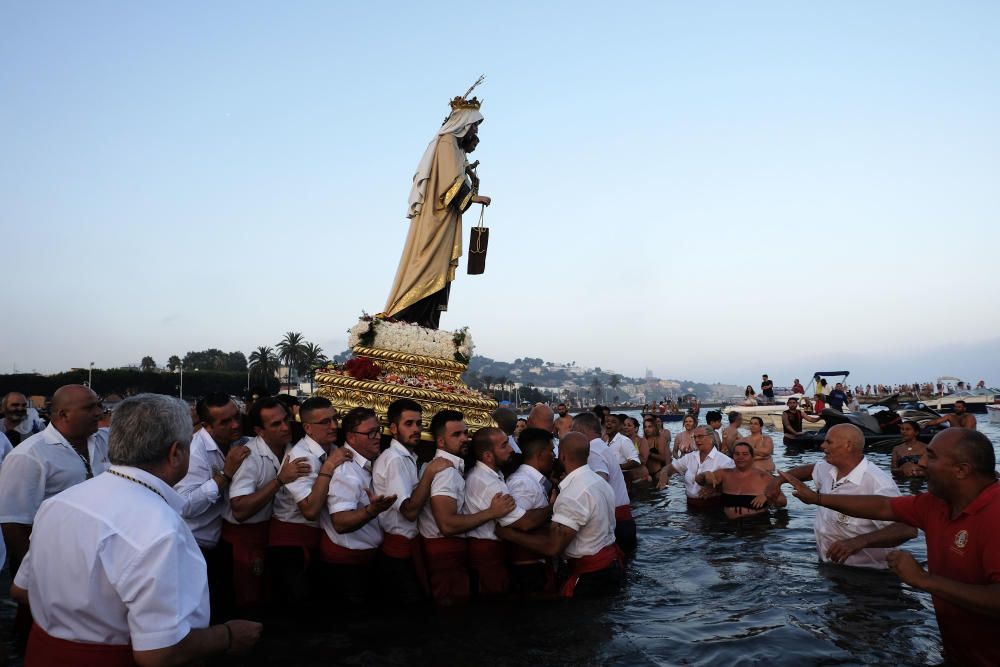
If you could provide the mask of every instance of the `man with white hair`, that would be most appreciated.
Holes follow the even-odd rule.
[[[428,146],[417,168],[410,193],[407,217],[412,220],[392,289],[384,311],[387,316],[437,330],[441,312],[447,309],[448,297],[462,251],[462,214],[474,203],[490,205],[490,198],[478,195],[478,179],[468,164],[466,155],[474,151],[478,143],[478,128],[484,119],[480,111],[480,100],[468,97],[475,85],[464,94],[449,101],[452,111]]]
[[[188,664],[226,653],[245,653],[256,643],[261,631],[261,624],[236,620],[209,628],[209,599],[205,562],[194,536],[179,513],[186,501],[171,488],[186,475],[192,430],[189,406],[177,398],[145,394],[124,400],[115,412],[109,446],[111,464],[106,473],[83,482],[42,503],[37,513],[31,546],[13,582],[12,597],[32,607],[35,621],[27,647],[25,667],[118,665]]]
[[[43,430],[46,426],[39,418],[36,410],[30,406],[26,396],[18,392],[10,392],[0,399],[0,434],[5,435],[10,442],[12,446],[17,446],[23,440]]]
[[[859,428],[851,424],[840,424],[830,428],[822,445],[826,460],[790,469],[787,474],[801,481],[814,480],[819,495],[878,495],[899,497],[899,490],[892,478],[864,456],[864,436]],[[887,569],[886,557],[891,548],[917,536],[917,530],[902,523],[856,518],[825,507],[819,507],[816,512],[814,527],[820,561],[878,569]]]

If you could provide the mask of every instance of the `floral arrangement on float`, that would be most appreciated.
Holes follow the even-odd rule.
[[[413,324],[379,316],[371,316],[364,313],[356,325],[349,330],[348,346],[353,349],[358,346],[381,349],[442,359],[453,359],[459,363],[468,364],[475,348],[467,327],[452,332],[430,329]]]

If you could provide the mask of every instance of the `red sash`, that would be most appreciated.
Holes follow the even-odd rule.
[[[249,607],[261,604],[264,599],[264,566],[268,542],[269,522],[242,524],[234,524],[223,520],[222,531],[222,539],[232,545],[233,563],[234,603],[239,608]]]
[[[426,558],[426,565],[430,581],[432,595],[439,604],[450,604],[467,601],[470,596],[470,589],[468,573],[468,547],[466,539],[455,537],[444,537],[440,538],[425,538],[423,542]]]
[[[479,593],[483,595],[499,595],[509,592],[509,574],[507,568],[508,549],[505,541],[476,538],[469,538],[468,543],[470,568],[478,573]]]
[[[309,549],[318,548],[322,531],[317,527],[301,523],[287,522],[272,518],[269,527],[269,546],[303,547]]]
[[[569,576],[562,588],[560,593],[562,597],[573,597],[575,589],[581,575],[600,571],[613,566],[621,567],[624,562],[624,555],[616,543],[612,543],[599,551],[595,554],[574,559],[568,559],[569,571]]]
[[[514,565],[520,565],[533,564],[545,560],[545,556],[537,552],[519,545],[512,544],[510,548],[510,562]]]
[[[24,663],[25,667],[52,667],[57,665],[64,667],[135,667],[131,644],[121,645],[108,645],[70,641],[54,637],[45,632],[37,623],[33,623],[29,636]]]
[[[629,521],[634,519],[632,514],[630,505],[625,505],[616,507],[614,513],[616,521]]]
[[[320,542],[320,557],[325,562],[336,565],[365,565],[370,563],[374,560],[377,550],[373,548],[360,550],[350,549],[333,543],[324,533]]]
[[[405,536],[389,533],[384,533],[381,548],[383,554],[388,557],[403,560],[412,559],[414,552],[414,539],[403,537]]]

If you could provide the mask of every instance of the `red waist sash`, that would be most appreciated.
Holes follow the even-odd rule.
[[[633,520],[633,516],[632,514],[630,505],[617,506],[614,513],[616,521],[624,521]]]
[[[131,645],[108,645],[70,641],[54,637],[45,632],[38,624],[33,622],[28,641],[24,665],[28,667],[52,667],[57,665],[64,667],[135,667]]]
[[[232,545],[233,563],[234,604],[239,608],[252,607],[263,603],[264,597],[263,576],[269,530],[269,522],[242,524],[234,524],[223,520],[222,531],[222,539]]]
[[[301,523],[287,522],[272,518],[269,527],[269,546],[305,547],[311,549],[318,548],[322,531],[317,527]]]
[[[620,567],[624,560],[624,556],[616,543],[612,543],[594,554],[574,559],[568,559],[569,571],[569,576],[562,588],[560,593],[562,597],[572,597],[576,586],[581,576],[585,574],[596,572],[615,566]]]
[[[439,538],[425,538],[423,542],[432,596],[440,604],[458,604],[467,601],[470,596],[470,589],[468,573],[468,539],[455,537],[443,537]]]
[[[401,535],[388,533],[384,533],[381,548],[384,555],[388,557],[402,560],[411,559],[414,553],[414,544],[415,540]]]
[[[360,550],[350,549],[334,543],[323,533],[320,543],[320,556],[323,561],[331,564],[342,565],[365,565],[370,563],[374,560],[377,550],[373,548]]]

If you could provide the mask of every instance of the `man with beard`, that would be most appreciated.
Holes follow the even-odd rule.
[[[568,413],[568,407],[563,403],[557,404],[556,412],[558,416],[555,422],[556,435],[560,438],[571,430],[572,430],[572,418]]]
[[[234,475],[229,492],[229,506],[224,510],[221,538],[232,547],[234,600],[237,609],[250,613],[259,612],[264,601],[264,568],[270,521],[273,511],[273,499],[284,485],[310,473],[311,469],[307,460],[303,458],[292,460],[284,454],[292,437],[286,409],[276,397],[259,399],[252,407],[248,416],[256,436],[247,443],[248,454]]]
[[[437,605],[447,606],[466,602],[470,596],[467,541],[464,534],[489,521],[504,517],[516,508],[513,497],[500,493],[494,495],[488,508],[473,514],[461,513],[466,497],[466,487],[463,475],[469,440],[468,430],[462,412],[446,409],[438,412],[431,421],[431,432],[437,447],[434,459],[443,458],[453,464],[433,477],[430,500],[424,507],[418,519],[418,528],[423,537],[431,592]]]
[[[901,521],[924,531],[927,544],[927,571],[907,551],[891,551],[887,558],[889,566],[905,583],[931,593],[947,664],[991,667],[1000,664],[1000,645],[995,638],[1000,612],[1000,493],[993,445],[986,436],[972,429],[950,428],[934,436],[921,462],[926,470],[928,492],[913,496],[891,497],[883,495],[835,495],[811,490],[790,474],[784,478],[795,487],[794,495],[804,502],[847,515],[883,521]]]
[[[17,446],[23,440],[41,431],[46,427],[36,415],[29,416],[29,409],[27,397],[23,394],[16,392],[9,392],[0,401],[0,413],[2,417],[0,421],[0,434],[5,435],[12,446]]]
[[[948,422],[949,426],[976,430],[977,426],[977,421],[975,416],[968,412],[966,402],[962,400],[957,400],[954,405],[953,412],[931,421],[923,426],[927,428]]]
[[[423,476],[418,475],[416,447],[420,444],[422,428],[422,406],[412,399],[402,398],[390,403],[387,413],[392,440],[390,446],[378,456],[373,467],[373,490],[376,495],[396,497],[395,503],[379,515],[379,523],[383,531],[379,568],[384,594],[388,598],[411,604],[420,600],[422,596],[415,565],[415,557],[419,546],[416,540],[418,530],[416,521],[430,497],[431,485],[436,474],[454,465],[445,458],[436,458],[425,468]]]
[[[549,507],[527,510],[516,506],[506,514],[468,531],[470,569],[477,583],[476,590],[480,596],[493,597],[505,594],[509,589],[509,577],[507,567],[507,545],[499,540],[495,533],[497,525],[528,531],[541,526],[549,517]],[[472,440],[472,448],[476,464],[467,476],[464,513],[469,515],[488,510],[496,495],[511,495],[501,469],[512,457],[513,452],[505,435],[500,429],[487,427],[478,430]]]
[[[475,85],[463,96],[450,101],[451,112],[428,146],[417,168],[409,197],[407,217],[412,220],[392,289],[384,311],[387,316],[433,329],[438,329],[441,312],[447,309],[450,288],[462,253],[462,214],[474,203],[490,205],[490,197],[478,195],[478,179],[467,161],[466,155],[474,151],[479,142],[478,129],[483,119],[478,98],[467,99]]]

